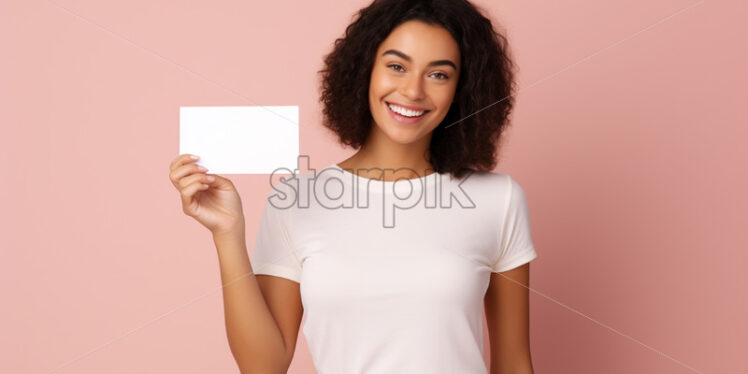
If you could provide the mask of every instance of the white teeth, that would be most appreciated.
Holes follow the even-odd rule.
[[[396,106],[389,104],[388,105],[389,107],[392,111],[407,117],[416,117],[420,116],[426,112],[424,111],[415,111]]]

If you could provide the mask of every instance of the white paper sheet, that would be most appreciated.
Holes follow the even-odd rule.
[[[281,168],[296,170],[299,151],[299,106],[181,106],[179,114],[180,131],[179,136],[179,154],[194,154],[201,157],[196,163],[209,169],[208,173],[219,174],[272,174],[274,170]]]

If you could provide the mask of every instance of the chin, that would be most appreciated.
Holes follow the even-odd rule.
[[[388,124],[386,129],[380,129],[390,140],[396,143],[405,145],[410,144],[416,142],[421,139],[423,135],[419,128],[414,128],[410,129],[406,128],[398,128],[397,125]]]

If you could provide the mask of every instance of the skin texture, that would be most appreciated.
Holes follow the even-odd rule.
[[[417,21],[408,21],[395,28],[378,48],[371,76],[369,102],[373,119],[370,133],[365,143],[355,154],[337,165],[366,178],[388,180],[395,180],[400,177],[414,178],[434,172],[427,156],[432,132],[445,117],[453,100],[459,76],[460,62],[459,46],[446,29]],[[492,273],[484,301],[490,342],[491,374],[532,373],[529,342],[529,290],[514,282],[529,285],[529,263],[502,273]],[[286,279],[264,275],[256,275],[258,284],[283,336],[287,352],[285,367],[289,365],[293,356],[303,311],[300,296],[299,284]],[[400,124],[389,115],[385,101],[426,108],[431,111],[417,124]],[[428,66],[431,61],[448,60],[453,62],[457,68],[445,65]],[[397,50],[410,57],[410,61],[394,54],[382,54],[389,50]],[[381,169],[395,170],[405,168],[399,171],[382,173]],[[370,167],[380,169],[367,171]]]
[[[288,368],[292,361],[303,315],[303,306],[301,301],[300,284],[284,278],[261,274],[256,274],[255,277],[264,299],[283,337],[286,353],[283,367]]]
[[[484,298],[484,305],[490,344],[490,374],[519,373],[528,374],[533,372],[531,360],[529,338],[529,284],[529,277],[530,263],[515,268],[501,273],[491,273],[490,282]]]

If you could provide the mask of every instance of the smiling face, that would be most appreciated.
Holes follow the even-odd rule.
[[[460,57],[459,46],[447,30],[439,26],[432,26],[420,21],[410,20],[396,27],[378,48],[371,76],[369,92],[369,103],[373,119],[372,131],[380,132],[392,141],[401,144],[409,144],[420,141],[428,143],[432,132],[446,116],[454,97],[460,70]],[[397,108],[391,108],[390,104],[401,107],[399,114]],[[402,112],[402,106],[411,111]]]

